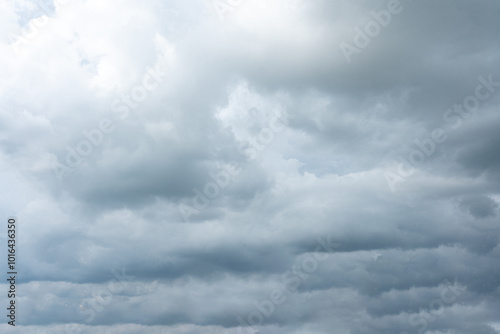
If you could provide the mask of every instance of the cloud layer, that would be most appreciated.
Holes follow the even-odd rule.
[[[498,41],[500,4],[494,0],[423,2],[414,1],[276,0],[119,1],[75,0],[49,2],[5,0],[1,5],[0,100],[0,177],[3,187],[0,206],[4,215],[19,219],[19,325],[24,333],[249,333],[274,334],[463,333],[500,334],[500,285],[499,244],[500,160],[499,155],[500,49]],[[2,322],[1,333],[18,331]]]

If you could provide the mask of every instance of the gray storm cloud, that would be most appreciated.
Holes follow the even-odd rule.
[[[313,0],[79,1],[4,1],[0,3],[0,148],[1,212],[19,220],[18,329],[1,322],[1,333],[197,333],[324,334],[500,333],[500,267],[499,263],[500,141],[500,80],[498,39],[500,7],[499,1]],[[7,230],[2,235],[2,253],[7,251]]]

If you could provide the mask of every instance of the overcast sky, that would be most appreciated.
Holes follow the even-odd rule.
[[[52,1],[0,0],[0,209],[5,224],[8,216],[18,217],[18,325],[13,329],[2,312],[1,332],[31,334],[127,333],[154,334],[414,334],[500,334],[500,113],[500,2],[496,0],[465,1],[369,0],[58,0]],[[6,225],[1,232],[1,259],[7,259]],[[7,307],[7,285],[2,278],[0,308]]]

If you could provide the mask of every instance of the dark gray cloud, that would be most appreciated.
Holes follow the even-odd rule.
[[[486,196],[476,196],[474,197],[469,197],[465,198],[460,201],[460,206],[468,212],[475,218],[483,218],[492,217],[496,216],[496,208],[498,207],[498,203],[492,199]]]

